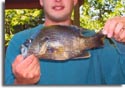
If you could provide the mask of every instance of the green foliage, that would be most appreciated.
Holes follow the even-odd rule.
[[[81,12],[79,13],[81,13],[80,20],[80,26],[84,27],[85,28],[97,30],[99,30],[103,28],[104,24],[106,21],[106,20],[115,16],[121,16],[125,15],[125,1],[123,0],[84,0],[84,3],[81,8]]]
[[[9,10],[5,10],[5,44],[7,47],[8,43],[15,33],[16,33],[25,29],[27,29],[35,26],[44,22],[42,20],[43,16],[43,12],[42,10],[34,9],[7,9]]]

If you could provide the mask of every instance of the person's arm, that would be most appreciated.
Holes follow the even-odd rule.
[[[4,84],[6,85],[10,84],[8,85],[12,84],[10,85],[14,84],[14,82],[17,84],[19,84],[19,80],[18,82],[17,80],[14,73],[13,74],[12,67],[12,63],[13,65],[16,60],[16,58],[20,53],[20,48],[21,44],[23,44],[26,39],[29,39],[34,32],[35,34],[38,30],[42,30],[40,29],[44,26],[43,25],[39,25],[29,30],[28,29],[24,29],[26,30],[15,34],[14,36],[9,43],[9,45],[6,50],[5,62],[4,67]],[[38,62],[37,58],[32,59],[34,60],[37,64]],[[24,60],[23,63],[25,62]],[[38,67],[39,69],[39,66]],[[40,73],[39,74],[40,76]]]
[[[21,33],[21,35],[15,35],[10,42],[6,52],[5,65],[4,64],[5,68],[4,72],[5,76],[4,82],[6,85],[10,84],[8,85],[12,84],[10,85],[15,84],[34,84],[38,82],[40,77],[40,68],[39,61],[36,57],[32,55],[24,59],[20,54],[19,56],[20,52],[20,46],[24,41],[26,39],[22,39],[22,36],[20,36],[24,34]]]
[[[14,84],[34,84],[38,82],[40,78],[40,66],[38,58],[37,58],[33,55],[30,56],[24,59],[22,56],[23,55],[18,55],[15,59],[14,61],[14,56],[15,56],[17,52],[18,54],[18,48],[16,51],[16,47],[15,47],[12,45],[10,45],[7,50],[7,52],[5,60],[5,78],[4,83],[7,84],[11,85]],[[12,50],[11,47],[11,46],[13,46]]]
[[[100,57],[106,57],[103,62],[104,64],[103,63],[102,68],[104,71],[105,79],[107,84],[124,84],[125,82],[125,78],[124,80],[125,76],[125,17],[115,17],[113,18],[106,21],[108,22],[106,22],[103,30],[103,34],[105,34],[109,39],[110,37],[112,41],[113,39],[113,41],[115,45],[116,46],[111,47],[113,46],[106,46],[108,47],[104,49],[108,49],[103,51],[104,55]]]

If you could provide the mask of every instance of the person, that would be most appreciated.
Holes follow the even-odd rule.
[[[37,85],[81,85],[86,84],[84,85],[93,84],[124,84],[125,82],[125,17],[115,17],[108,20],[107,21],[104,26],[103,33],[104,34],[108,37],[112,39],[115,45],[115,46],[111,44],[110,43],[108,39],[105,39],[105,42],[104,47],[97,49],[93,49],[88,51],[91,53],[91,57],[87,59],[75,60],[70,60],[63,62],[50,61],[40,60],[33,55],[31,55],[24,59],[22,55],[20,53],[20,45],[33,34],[37,30],[41,30],[44,26],[55,25],[72,25],[70,16],[74,6],[75,6],[78,1],[79,0],[50,0],[40,0],[40,3],[44,10],[45,14],[45,23],[37,26],[29,30],[27,30],[17,33],[12,39],[7,49],[5,61],[5,78],[4,83],[7,85],[19,85],[23,84],[28,85],[32,84]],[[90,35],[92,34],[89,30],[84,34],[86,35]]]

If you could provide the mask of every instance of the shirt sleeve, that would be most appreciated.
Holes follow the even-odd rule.
[[[5,78],[4,83],[7,84],[13,84],[14,82],[14,76],[12,72],[12,64],[17,55],[20,53],[19,50],[18,46],[16,45],[19,44],[15,42],[17,42],[15,36],[10,42],[6,52],[5,65],[5,71],[4,69],[5,73]]]

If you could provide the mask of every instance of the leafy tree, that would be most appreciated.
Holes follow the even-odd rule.
[[[10,40],[13,36],[14,34],[25,29],[28,29],[37,25],[43,23],[43,12],[42,10],[34,9],[30,10],[32,9],[9,9],[5,10],[5,46],[7,46]]]
[[[82,5],[80,11],[81,9],[80,15],[81,13],[80,18],[80,23],[81,21],[80,25],[85,28],[92,29],[94,29],[98,31],[99,30],[102,28],[103,28],[104,24],[106,21],[106,20],[115,16],[125,16],[125,0],[84,0],[84,4]]]

